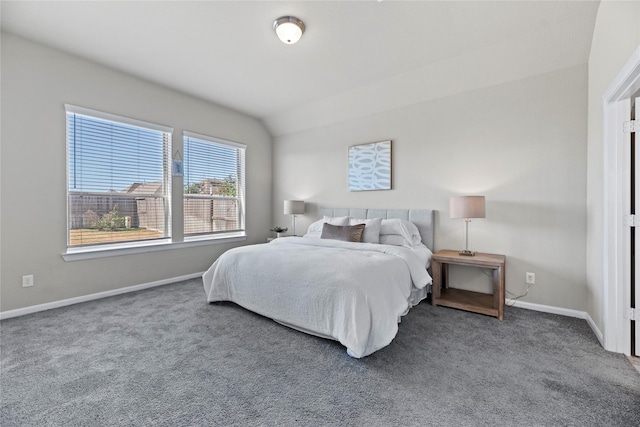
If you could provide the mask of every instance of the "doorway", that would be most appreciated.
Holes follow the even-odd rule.
[[[640,109],[640,91],[637,91],[631,99],[631,120],[635,120],[635,132],[630,132],[631,181],[631,190],[630,194],[631,202],[631,212],[634,216],[634,227],[630,227],[631,251],[631,255],[630,265],[631,269],[630,296],[631,305],[634,315],[630,316],[631,326],[631,355],[636,356],[640,356],[640,254],[640,231],[638,231],[638,222],[640,222]]]
[[[640,317],[631,308],[635,305],[640,313],[640,290],[636,284],[640,271],[637,257],[633,258],[640,242],[640,232],[632,231],[630,215],[633,211],[632,199],[637,199],[638,211],[640,215],[640,197],[636,196],[640,187],[638,179],[639,173],[632,174],[632,164],[637,164],[640,172],[639,150],[635,150],[632,162],[631,141],[632,132],[624,129],[624,122],[630,122],[632,101],[640,91],[640,45],[632,55],[613,81],[603,96],[604,106],[604,176],[603,255],[603,280],[602,285],[603,319],[602,344],[607,350],[630,355],[640,351],[640,329],[632,319]],[[636,103],[636,114],[640,109],[640,104]],[[637,131],[634,138],[639,139]]]

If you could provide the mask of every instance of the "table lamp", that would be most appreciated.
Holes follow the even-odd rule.
[[[296,236],[296,215],[304,213],[305,205],[305,201],[293,200],[284,200],[284,215],[292,215],[292,228],[293,236]]]
[[[465,224],[465,249],[458,254],[465,256],[474,256],[477,252],[473,252],[468,249],[468,223],[470,222],[470,218],[485,218],[485,196],[459,196],[459,197],[450,197],[450,218],[464,218]]]

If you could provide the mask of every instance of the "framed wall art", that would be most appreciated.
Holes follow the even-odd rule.
[[[348,158],[349,168],[348,183],[349,191],[391,190],[391,140],[378,142],[349,146]]]

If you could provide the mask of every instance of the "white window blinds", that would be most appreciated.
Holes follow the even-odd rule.
[[[68,246],[72,247],[140,241],[170,237],[168,160],[170,151],[171,129],[161,126],[91,110],[67,105],[68,197]]]
[[[184,152],[184,236],[190,236],[212,234],[234,234],[243,233],[245,228],[245,145],[199,134],[183,132]]]

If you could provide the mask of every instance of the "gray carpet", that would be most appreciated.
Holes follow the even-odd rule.
[[[464,426],[640,426],[640,376],[623,355],[605,352],[583,320],[512,308],[508,308],[503,322],[484,316],[420,303],[403,319],[398,335],[391,345],[362,360],[351,359],[340,344],[294,331],[229,303],[206,304],[200,280],[191,280],[144,291],[1,321],[1,426],[14,426],[273,425]]]

